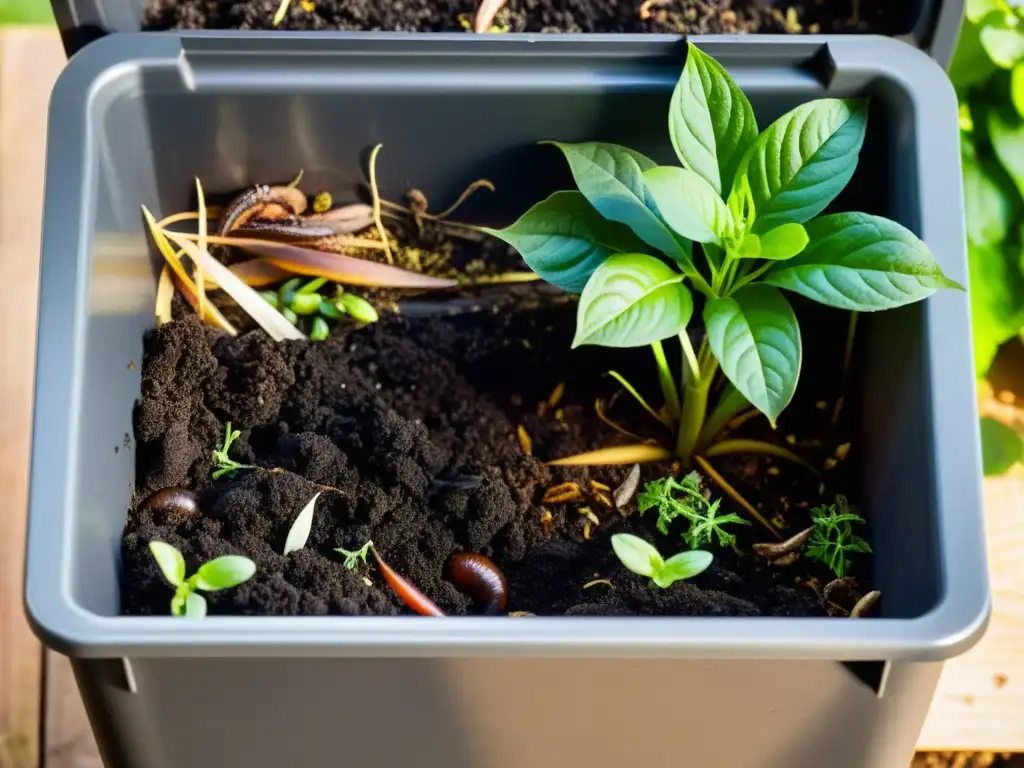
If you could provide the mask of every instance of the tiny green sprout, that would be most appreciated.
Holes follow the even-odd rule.
[[[296,313],[289,307],[284,307],[281,311],[283,316],[291,323],[295,326],[298,322],[298,317]]]
[[[322,299],[319,310],[319,314],[324,318],[331,320],[339,320],[343,317],[345,313],[337,308],[336,302],[328,299]]]
[[[326,321],[323,317],[315,317],[313,320],[312,327],[309,336],[310,339],[314,341],[322,341],[328,338],[330,332],[330,328]]]
[[[691,549],[696,550],[702,545],[711,544],[716,536],[720,547],[729,547],[735,543],[735,535],[725,530],[723,526],[730,524],[751,525],[748,521],[733,513],[719,515],[720,498],[710,503],[700,490],[698,473],[692,471],[679,482],[672,475],[647,483],[644,490],[637,497],[638,509],[641,514],[650,509],[657,509],[659,516],[655,526],[662,533],[668,535],[668,526],[679,516],[689,521],[688,529],[681,535]]]
[[[313,294],[326,284],[327,280],[328,279],[321,277],[311,280],[303,286],[297,290],[297,294]]]
[[[215,480],[241,469],[253,469],[253,465],[240,464],[229,457],[229,450],[231,446],[240,436],[240,430],[232,430],[231,422],[227,422],[225,426],[225,435],[222,447],[212,452],[212,457],[215,469],[211,477]]]
[[[365,567],[368,555],[373,544],[372,541],[367,541],[359,550],[350,551],[340,547],[335,549],[336,552],[345,556],[344,566],[350,570],[356,570],[361,562]]]
[[[307,316],[315,314],[320,309],[322,297],[317,293],[294,293],[288,307],[299,316]]]
[[[693,550],[678,553],[665,560],[654,546],[635,535],[622,533],[613,535],[611,541],[615,554],[627,569],[641,576],[649,576],[655,585],[662,588],[667,588],[677,581],[689,579],[699,574],[709,567],[713,560],[712,553],[700,550]]]
[[[264,291],[260,292],[260,296],[271,306],[275,308],[279,308],[279,302],[277,293],[273,291]]]
[[[371,323],[375,322],[379,319],[379,315],[374,307],[367,301],[361,297],[351,293],[343,293],[338,302],[338,308],[343,310],[357,320],[366,323]]]
[[[186,579],[186,566],[183,556],[176,548],[162,541],[150,541],[149,548],[166,580],[176,589],[171,602],[171,615],[192,618],[203,618],[207,611],[206,599],[195,590],[211,592],[238,586],[252,577],[256,570],[256,564],[247,557],[231,555],[222,556],[201,565],[194,574]]]
[[[871,547],[865,539],[854,535],[852,523],[864,524],[866,520],[850,509],[845,498],[838,495],[834,504],[818,506],[811,510],[811,519],[814,529],[805,551],[807,557],[820,561],[829,567],[838,579],[845,577],[848,570],[847,554],[854,553],[872,554]]]

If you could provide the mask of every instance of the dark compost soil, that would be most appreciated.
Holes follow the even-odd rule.
[[[911,30],[918,8],[905,0],[734,0],[669,0],[644,4],[642,0],[511,0],[494,21],[499,30],[514,32],[716,33],[779,33],[794,32],[903,34]],[[480,0],[404,0],[395,3],[376,0],[292,0],[280,29],[449,32],[465,30],[475,14]],[[270,29],[281,0],[150,0],[141,26],[148,30],[219,28]]]
[[[201,324],[177,297],[175,321],[146,334],[141,397],[136,409],[137,495],[123,537],[122,609],[127,614],[167,614],[171,592],[147,548],[149,540],[164,540],[184,552],[190,574],[200,563],[222,554],[244,554],[257,562],[256,576],[240,587],[207,595],[211,614],[385,614],[408,613],[374,568],[347,570],[334,548],[356,549],[370,538],[388,563],[451,614],[475,613],[475,607],[446,578],[445,564],[455,551],[485,552],[505,571],[510,587],[508,610],[551,615],[826,615],[808,577],[827,582],[829,574],[803,558],[790,567],[768,567],[749,555],[716,548],[713,567],[691,581],[660,590],[621,567],[607,540],[616,531],[642,534],[667,556],[685,548],[676,530],[666,537],[654,531],[655,513],[622,515],[589,497],[585,503],[541,504],[545,490],[560,481],[575,480],[589,493],[591,479],[615,488],[629,468],[562,469],[545,465],[552,458],[627,440],[594,417],[594,400],[618,390],[606,373],[611,367],[630,374],[639,388],[655,400],[657,389],[650,351],[586,347],[569,352],[575,317],[575,297],[542,295],[534,285],[525,287],[532,300],[516,300],[481,312],[423,317],[383,312],[377,324],[339,327],[326,342],[274,342],[258,329],[232,338]],[[762,417],[749,423],[749,436],[785,440],[818,466],[845,440],[829,428],[832,399],[837,393],[846,314],[797,305],[804,321],[806,358],[798,396],[773,434]],[[769,517],[778,516],[786,536],[806,526],[808,508],[855,484],[855,452],[825,473],[828,497],[814,475],[790,464],[776,466],[770,459],[720,460],[720,467]],[[137,500],[171,484],[199,490],[200,513],[192,515],[139,511]],[[213,482],[211,451],[220,446],[226,421],[243,432],[231,450],[233,459],[262,467]],[[290,524],[320,486],[337,488],[320,493],[308,547],[285,557],[280,555]],[[623,397],[610,410],[628,428],[655,436],[661,427]],[[742,553],[770,536],[754,524],[738,531]],[[564,381],[564,395],[555,408],[538,407]],[[532,457],[516,437],[520,424],[532,440]],[[648,479],[666,474],[669,465],[646,465]],[[588,533],[585,506],[601,520]]]

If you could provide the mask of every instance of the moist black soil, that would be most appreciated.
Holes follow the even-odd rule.
[[[910,31],[917,12],[916,5],[901,0],[811,0],[792,2],[781,0],[673,0],[646,2],[642,0],[510,0],[494,21],[498,30],[510,32],[627,33],[849,33],[902,34]],[[476,13],[480,0],[404,0],[398,3],[375,0],[292,0],[279,29],[449,32],[466,30]],[[270,29],[281,0],[149,0],[142,27],[149,30],[219,28]]]
[[[387,562],[451,615],[478,611],[446,578],[446,563],[455,552],[483,552],[497,563],[509,580],[509,610],[543,615],[826,615],[812,584],[828,582],[828,572],[806,558],[789,567],[770,567],[749,554],[752,542],[772,540],[761,527],[738,528],[739,551],[714,547],[715,564],[694,579],[662,590],[624,569],[613,554],[608,537],[621,531],[642,535],[668,556],[685,548],[676,528],[667,537],[654,530],[655,513],[625,515],[604,505],[592,492],[592,480],[615,489],[629,468],[549,468],[547,460],[628,440],[601,422],[594,415],[595,397],[606,398],[612,415],[631,430],[656,437],[663,428],[624,396],[606,371],[624,371],[651,400],[659,402],[650,351],[586,347],[570,352],[576,299],[521,286],[499,303],[480,302],[478,311],[422,316],[385,312],[375,324],[338,326],[326,342],[274,342],[257,329],[232,338],[201,324],[177,298],[175,320],[146,334],[141,399],[136,407],[137,495],[123,537],[122,609],[127,614],[167,614],[172,593],[147,550],[149,540],[164,540],[184,553],[190,574],[203,562],[224,554],[245,554],[257,563],[256,575],[240,587],[207,595],[211,614],[408,614],[374,566],[349,571],[335,548],[357,549],[370,539]],[[784,441],[819,467],[846,438],[831,427],[831,404],[838,392],[846,314],[799,303],[807,353],[798,396],[772,433],[762,417],[750,422],[748,435]],[[789,536],[807,525],[808,508],[856,486],[855,449],[849,461],[829,463],[823,486],[810,471],[770,459],[717,460],[718,468]],[[199,491],[199,514],[139,511],[138,499],[172,484]],[[259,466],[213,482],[211,451],[220,446],[227,421],[243,432],[230,451],[234,460]],[[297,513],[320,491],[307,548],[283,557],[284,540]],[[576,481],[588,497],[582,503],[542,504],[547,488],[565,481]],[[666,464],[644,467],[646,479],[662,476],[673,468]],[[541,406],[561,381],[565,393],[553,407]],[[529,456],[516,432],[520,425],[531,440]]]

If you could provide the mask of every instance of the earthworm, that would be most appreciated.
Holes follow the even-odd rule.
[[[257,219],[249,220],[245,224],[234,229],[231,234],[241,237],[255,237],[267,240],[286,242],[291,242],[329,237],[338,234],[335,227],[328,224],[312,225],[298,218],[270,220]]]
[[[385,563],[372,545],[370,548],[373,553],[383,576],[405,605],[420,614],[428,616],[445,616],[440,608],[415,586],[392,569]]]
[[[851,611],[849,617],[852,618],[859,618],[864,616],[867,612],[875,603],[881,595],[881,591],[875,590],[866,594],[859,600]]]
[[[160,511],[169,513],[174,512],[186,515],[192,515],[199,511],[198,498],[195,492],[189,489],[176,486],[170,486],[158,490],[151,494],[142,501],[138,508],[139,513],[148,511],[152,513]]]
[[[456,553],[451,557],[449,564],[451,580],[458,590],[472,599],[488,614],[495,614],[504,610],[507,603],[508,587],[504,574],[491,559],[481,554],[473,553]]]
[[[272,187],[260,184],[248,188],[231,201],[222,212],[217,234],[223,236],[243,225],[258,212],[260,206],[267,203],[276,203],[291,211],[295,215],[301,213],[306,207],[305,195],[298,190],[287,187]]]

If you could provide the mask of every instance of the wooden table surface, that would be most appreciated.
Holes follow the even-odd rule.
[[[42,650],[24,620],[22,609],[22,575],[33,369],[39,235],[43,181],[44,140],[49,91],[65,60],[56,32],[43,29],[0,29],[0,281],[5,299],[0,303],[0,350],[3,365],[0,377],[0,556],[0,768],[100,768],[100,762],[66,660]],[[922,749],[1024,751],[1024,470],[984,483],[995,614],[986,637],[974,650],[948,663],[919,744]]]

